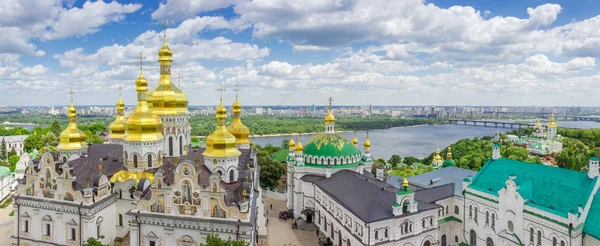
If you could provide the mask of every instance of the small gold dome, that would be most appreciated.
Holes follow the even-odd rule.
[[[403,185],[403,187],[408,187],[409,183],[406,177],[404,177],[404,179],[402,183]]]
[[[325,118],[326,123],[333,123],[335,122],[335,118],[332,112],[331,107],[328,111],[328,113]]]
[[[71,101],[71,104],[68,110],[69,125],[67,127],[60,135],[60,142],[57,148],[59,150],[79,150],[87,148],[88,146],[86,142],[86,137],[85,133],[78,129],[76,122],[76,109]]]
[[[556,121],[555,120],[554,115],[552,112],[550,120],[548,124],[548,127],[557,127]]]
[[[434,160],[437,161],[441,161],[442,159],[442,157],[440,155],[440,150],[439,147],[436,151],[435,155],[434,156]]]
[[[288,143],[288,148],[294,148],[295,147],[295,143],[293,139],[294,138],[291,138]]]
[[[136,90],[138,94],[138,102],[135,111],[128,116],[126,122],[126,131],[123,137],[124,141],[135,142],[147,142],[156,141],[164,139],[162,132],[162,121],[157,115],[150,111],[150,109],[146,100],[146,95],[148,82],[140,70],[140,75],[136,81]]]
[[[303,146],[301,142],[300,141],[296,144],[295,148],[295,152],[302,152],[303,150]]]
[[[216,117],[218,125],[216,130],[210,134],[206,141],[207,147],[203,154],[204,156],[220,158],[237,157],[241,155],[241,152],[237,149],[236,144],[236,140],[235,136],[230,133],[225,126],[226,116],[226,108],[222,105],[222,98],[220,104],[216,110]]]
[[[237,144],[249,144],[250,142],[248,138],[250,133],[250,132],[249,128],[242,123],[241,118],[242,107],[238,100],[236,95],[236,100],[233,104],[232,106],[234,117],[232,122],[228,128],[227,129],[236,139]]]
[[[354,138],[352,140],[352,144],[355,146],[357,146],[358,142],[358,140],[356,136],[356,131],[354,131]]]
[[[364,148],[366,149],[370,149],[371,145],[369,140],[368,137],[368,131],[367,134],[366,139],[364,143]]]
[[[448,147],[447,150],[447,154],[446,159],[450,160],[451,159],[452,159],[451,147]]]
[[[126,120],[124,114],[125,105],[120,95],[118,102],[116,104],[116,108],[117,114],[116,118],[109,126],[109,136],[107,136],[111,139],[122,139],[124,134],[125,134],[125,128]]]

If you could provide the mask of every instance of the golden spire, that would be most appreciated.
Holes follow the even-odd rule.
[[[438,147],[434,156],[434,160],[437,161],[441,161],[442,159],[442,157],[440,155],[440,150]]]
[[[356,128],[354,131],[354,137],[352,141],[352,144],[355,146],[357,146],[358,142],[356,135]]]
[[[293,139],[293,135],[290,134],[290,139],[288,143],[288,148],[293,148],[295,147],[295,143]]]
[[[555,123],[554,113],[552,113],[551,116],[548,126],[549,127],[557,127],[556,121]]]
[[[446,158],[447,160],[451,160],[452,158],[451,148],[450,145],[447,149],[447,153]]]
[[[329,102],[328,113],[325,118],[326,124],[330,123],[334,123],[335,122],[335,118],[332,112],[332,97],[329,97]]]
[[[151,112],[146,98],[148,89],[148,82],[143,75],[143,62],[144,58],[140,52],[140,74],[135,83],[136,84],[137,100],[137,105],[135,111],[129,115],[126,121],[126,130],[122,140],[133,142],[145,142],[156,141],[164,139],[162,132],[162,121],[157,115]]]
[[[86,137],[85,133],[84,133],[77,127],[76,122],[77,114],[76,116],[77,111],[73,103],[73,96],[75,93],[71,87],[69,93],[71,102],[68,111],[69,124],[65,130],[60,134],[60,142],[56,149],[61,150],[78,150],[87,148]]]
[[[221,87],[216,90],[220,92],[220,103],[216,110],[216,118],[218,124],[216,130],[207,137],[206,143],[207,147],[203,154],[203,156],[220,158],[237,157],[241,155],[241,152],[237,149],[236,144],[236,140],[235,136],[230,133],[225,126],[227,117],[226,115],[227,111],[222,102],[222,94],[225,90],[223,87],[223,83],[221,83]]]
[[[124,116],[124,112],[125,106],[123,99],[122,101],[121,91],[123,87],[122,85],[119,85],[118,90],[119,88],[119,98],[116,104],[116,109],[117,115],[115,121],[112,122],[109,126],[109,138],[112,139],[122,139],[125,132],[125,125],[126,121]]]
[[[298,136],[297,143],[295,146],[295,152],[302,152],[303,150],[303,146],[301,142],[301,136]]]
[[[238,91],[237,84],[234,90],[236,93],[236,99],[232,106],[233,115],[233,119],[230,125],[227,129],[229,132],[235,136],[237,144],[249,144],[249,140],[248,138],[250,131],[248,127],[243,124],[241,120],[242,106],[238,100]]]
[[[371,145],[368,136],[369,138],[368,128],[366,131],[366,139],[364,143],[364,146],[365,150],[369,150]]]
[[[159,49],[158,54],[159,58],[158,61],[160,65],[160,78],[158,83],[148,94],[148,103],[154,113],[160,116],[185,115],[189,115],[188,104],[188,99],[184,92],[172,81],[171,72],[171,66],[173,53],[166,43],[166,36],[167,24],[166,19],[163,25],[164,32],[163,34],[164,38],[162,47]]]

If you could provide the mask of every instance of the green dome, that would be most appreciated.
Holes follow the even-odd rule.
[[[348,158],[343,158],[344,161],[335,163],[331,162],[330,165],[350,164],[355,163],[360,161],[361,152],[344,136],[336,134],[320,134],[313,137],[304,145],[303,154],[308,163],[317,164],[312,158],[319,157],[350,157]],[[357,157],[353,162],[350,158],[352,157]],[[319,163],[322,164],[326,163]]]
[[[451,159],[448,159],[444,161],[442,165],[442,167],[455,166],[456,166],[456,165],[455,161]]]

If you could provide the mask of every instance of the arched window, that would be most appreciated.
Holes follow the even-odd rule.
[[[180,136],[179,141],[179,154],[182,155],[184,154],[182,154],[183,152],[183,141],[182,136]]]
[[[52,235],[51,226],[52,220],[50,216],[47,215],[42,218],[43,228],[43,235],[46,236],[50,236]]]
[[[495,215],[496,214],[492,213],[492,216],[491,225],[493,229],[495,226]]]
[[[534,241],[534,229],[532,228],[530,228],[530,242],[533,243]]]
[[[486,211],[486,219],[485,222],[487,226],[489,223],[489,213],[490,212]]]
[[[347,240],[347,246],[351,246],[351,242],[349,237]]]
[[[137,155],[134,155],[133,158],[134,163],[134,167],[137,168],[138,166],[138,159]]]
[[[541,231],[538,231],[537,238],[537,244],[540,245],[541,245],[542,235]]]
[[[474,218],[477,222],[478,218],[478,209],[479,208],[475,207],[474,212]]]
[[[378,240],[379,238],[378,234],[378,230],[376,230],[375,233],[375,239]]]
[[[425,241],[426,242],[422,245],[425,246],[431,246],[431,242],[429,240]]]
[[[455,236],[455,243],[458,243],[459,239],[458,241],[458,236]]]
[[[446,239],[446,235],[443,235],[441,238],[441,246],[447,246]]]
[[[148,159],[147,157],[148,161],[148,168],[152,167],[152,155],[148,155]]]
[[[330,165],[331,163],[330,164],[331,160],[332,159],[327,159],[327,164]]]
[[[100,238],[101,234],[102,236],[101,231],[101,225],[103,221],[103,217],[99,217],[97,220],[96,226],[97,228],[97,238]]]
[[[124,151],[124,159],[127,160],[128,160],[128,155],[126,151]]]
[[[66,156],[63,156],[63,162],[67,163],[66,162],[67,160]]]
[[[458,215],[459,213],[459,208],[460,207],[456,206],[454,208],[454,213]]]
[[[423,218],[422,223],[422,228],[425,228],[425,221]]]
[[[553,239],[552,245],[554,246],[558,246],[557,240],[558,239],[554,238]]]
[[[472,218],[473,208],[472,210],[472,205],[469,205],[469,218]]]
[[[448,214],[449,212],[449,207],[447,204],[445,208],[445,213]]]
[[[565,241],[561,241],[561,246],[565,246]]]
[[[476,246],[477,244],[477,236],[475,231],[473,230],[471,230],[470,233],[470,246]]]
[[[384,237],[387,238],[388,236],[388,229],[386,228],[384,232]]]
[[[335,165],[337,165],[337,158],[334,158],[333,163]]]
[[[486,246],[494,246],[493,240],[492,239],[488,237],[486,241]]]
[[[173,156],[173,138],[171,137],[169,137],[169,156]]]
[[[119,226],[123,226],[123,215],[121,214],[118,215],[118,220]]]
[[[430,226],[433,226],[433,218],[430,218]]]
[[[229,174],[229,178],[230,182],[233,182],[234,180],[234,170],[232,170],[234,169],[230,170]]]

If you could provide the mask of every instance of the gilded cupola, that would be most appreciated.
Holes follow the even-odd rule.
[[[147,100],[153,112],[160,116],[181,115],[185,115],[189,114],[188,107],[188,98],[181,90],[181,89],[174,84],[171,77],[171,66],[173,53],[166,43],[166,23],[165,25],[163,44],[158,53],[159,58],[158,61],[160,65],[160,79],[155,88],[148,92]]]
[[[107,136],[111,139],[122,139],[125,133],[125,127],[126,120],[124,115],[125,105],[120,93],[119,94],[119,98],[116,104],[116,110],[117,114],[116,118],[109,126],[109,136]]]
[[[440,149],[438,148],[435,153],[434,160],[435,161],[442,161],[442,158],[440,154]]]
[[[56,149],[64,151],[73,150],[77,150],[86,149],[88,146],[86,142],[86,136],[84,132],[79,129],[76,124],[77,111],[73,104],[73,100],[72,95],[75,93],[71,90],[69,93],[71,94],[71,103],[69,109],[68,107],[68,112],[69,124],[65,130],[60,134],[60,142]]]
[[[297,144],[295,146],[295,152],[299,153],[303,152],[303,146],[300,140],[299,140]]]
[[[227,129],[236,139],[236,143],[239,145],[249,144],[250,142],[248,138],[250,133],[249,128],[242,123],[241,118],[242,107],[238,100],[237,92],[236,95],[236,101],[232,104],[233,116],[233,120]]]
[[[371,146],[369,139],[368,130],[366,132],[366,138],[364,144],[364,146],[365,150],[369,150]]]
[[[215,131],[208,136],[206,142],[206,149],[203,153],[203,156],[220,158],[237,157],[241,155],[241,152],[237,149],[236,144],[236,140],[235,136],[228,131],[226,127],[226,109],[222,103],[222,97],[220,103],[216,110],[217,127]]]
[[[548,127],[557,127],[556,120],[555,122],[554,114],[551,114],[551,116],[550,120],[548,124]]]
[[[288,148],[293,149],[295,148],[295,143],[293,139],[294,138],[290,138],[290,139],[288,143]]]
[[[355,146],[359,145],[358,144],[358,140],[356,136],[356,129],[354,132],[354,138],[352,140],[352,144]]]
[[[128,116],[126,122],[126,130],[123,139],[124,141],[133,142],[151,142],[165,139],[162,133],[162,122],[160,118],[150,110],[146,97],[148,83],[142,72],[142,68],[140,65],[140,75],[136,81],[137,101],[137,105],[135,111]],[[140,55],[140,63],[142,59]]]

